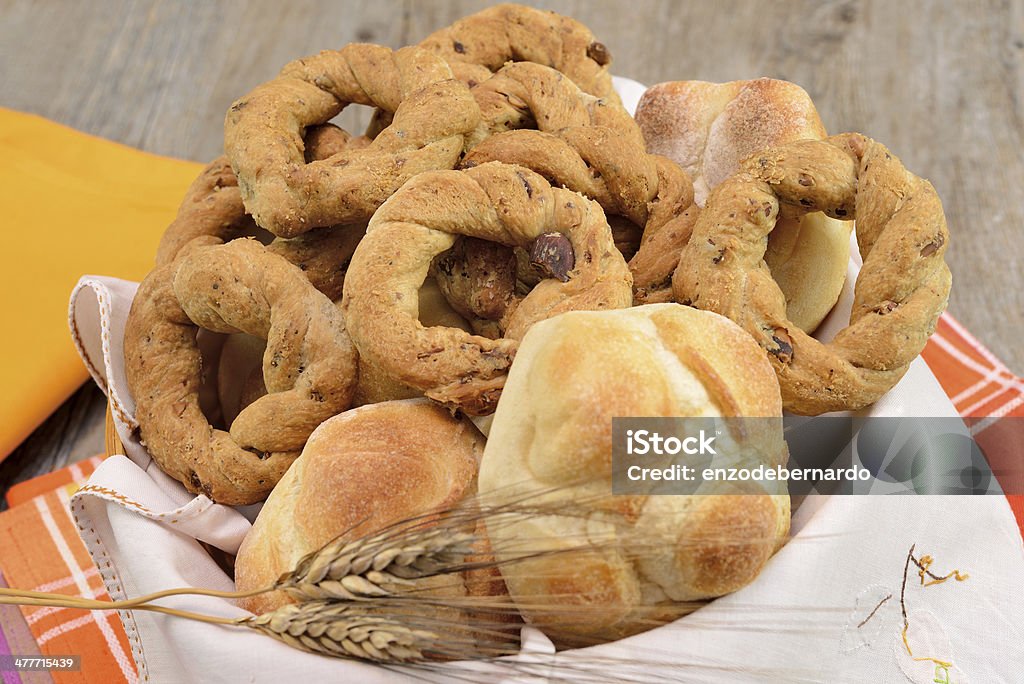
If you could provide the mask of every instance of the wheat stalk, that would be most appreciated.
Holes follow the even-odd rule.
[[[441,667],[440,661],[477,660],[526,676],[556,672],[579,682],[604,682],[613,667],[618,681],[656,681],[647,669],[667,654],[631,649],[629,658],[542,661],[501,658],[518,652],[517,626],[507,623],[508,616],[518,616],[518,607],[509,597],[483,596],[443,597],[422,591],[415,580],[448,575],[461,583],[463,571],[505,565],[497,561],[467,560],[478,537],[469,531],[483,519],[490,530],[529,517],[557,514],[586,517],[585,511],[566,507],[564,500],[539,504],[533,494],[499,505],[490,505],[477,498],[456,509],[409,518],[364,538],[346,539],[344,534],[300,560],[292,571],[283,575],[271,586],[245,593],[189,588],[171,589],[124,601],[104,601],[38,592],[0,590],[0,603],[106,610],[117,609],[152,611],[204,622],[249,629],[305,651],[328,656],[357,659],[383,666],[413,666],[425,672]],[[164,598],[189,594],[234,599],[282,589],[298,602],[255,617],[230,618],[183,611],[152,603]],[[581,538],[560,551],[531,550],[532,539],[515,539],[515,558],[505,563],[552,553],[569,553],[605,548],[626,552],[613,531],[609,539]],[[535,597],[529,606],[534,612],[549,608],[568,623],[591,612],[606,609],[600,605],[568,605],[553,596]],[[653,539],[629,543],[629,555],[643,555],[669,540]],[[446,668],[436,672],[446,680],[482,681],[470,671]],[[685,672],[716,670],[721,665],[699,662],[679,664],[673,655],[671,668],[682,667]],[[549,637],[557,638],[561,630],[549,624],[543,629]],[[652,613],[651,628],[664,622]],[[641,660],[646,667],[631,670]]]
[[[295,648],[325,655],[349,657],[383,663],[403,663],[423,661],[425,651],[436,649],[442,638],[435,632],[410,628],[393,619],[369,614],[351,604],[327,600],[312,600],[296,604],[289,604],[268,613],[244,620],[241,624],[273,637]]]
[[[384,665],[416,664],[423,667],[441,660],[494,659],[517,651],[507,617],[519,615],[518,607],[509,597],[481,596],[441,597],[417,588],[417,580],[448,575],[462,583],[461,572],[497,567],[553,553],[565,554],[611,548],[624,555],[637,557],[677,540],[631,540],[627,550],[614,530],[607,539],[583,538],[556,551],[539,547],[531,551],[531,539],[516,538],[504,562],[471,560],[478,537],[472,530],[483,520],[490,531],[527,518],[549,515],[590,517],[591,500],[577,498],[570,507],[562,497],[547,497],[558,489],[514,493],[512,489],[500,493],[503,502],[495,505],[477,496],[452,510],[429,513],[400,521],[373,534],[351,539],[349,530],[302,559],[270,586],[243,593],[191,588],[170,589],[123,601],[85,599],[59,594],[0,589],[0,604],[55,606],[93,610],[146,610],[214,624],[251,629],[296,648],[324,655],[354,658]],[[230,618],[190,612],[155,604],[160,599],[182,595],[197,595],[229,599],[237,599],[274,591],[285,591],[295,602],[261,615]],[[555,595],[534,598],[529,607],[534,611],[550,608],[566,621],[603,607],[598,605],[568,605]],[[108,439],[120,447],[116,434],[108,425]],[[554,638],[561,630],[548,625],[544,631]],[[651,628],[663,622],[659,619],[651,619]],[[540,605],[547,598],[551,605]]]
[[[372,537],[351,541],[340,537],[300,560],[295,569],[280,578],[270,590],[282,590],[299,599],[330,599],[348,601],[392,595],[384,584],[411,585],[414,580],[434,576],[461,562],[465,556],[471,553],[475,535],[439,527],[418,530],[414,542],[395,545],[395,535],[389,530]]]
[[[438,520],[437,514],[404,522],[396,539],[396,525],[373,536],[348,541],[341,536],[300,560],[296,567],[269,587],[246,592],[228,592],[190,587],[166,590],[127,600],[94,600],[59,594],[0,588],[0,604],[61,607],[91,610],[148,610],[204,622],[245,627],[273,637],[293,647],[321,654],[356,658],[381,663],[406,663],[422,661],[430,657],[473,657],[475,640],[451,633],[452,624],[439,621],[440,629],[418,629],[405,623],[431,620],[425,616],[410,614],[403,623],[390,615],[402,616],[401,606],[391,605],[389,614],[381,614],[381,599],[394,596],[384,585],[414,586],[414,580],[449,572],[471,553],[475,535],[432,524]],[[299,601],[255,617],[229,618],[201,614],[152,604],[159,599],[182,595],[198,595],[234,599],[280,590],[286,591]]]

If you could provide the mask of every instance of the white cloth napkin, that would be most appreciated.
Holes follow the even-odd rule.
[[[794,517],[794,536],[751,585],[669,625],[615,643],[556,654],[549,640],[536,630],[525,628],[523,653],[502,663],[445,664],[413,673],[302,653],[250,630],[198,623],[143,611],[121,612],[141,677],[155,682],[402,681],[720,681],[941,682],[1017,681],[1024,658],[1024,548],[1010,508],[1002,496],[948,497],[928,496],[836,497],[809,498]],[[73,512],[110,595],[117,600],[172,587],[191,586],[230,590],[234,584],[198,542],[235,553],[257,508],[233,509],[192,494],[159,470],[134,436],[134,404],[125,384],[122,333],[136,284],[110,278],[86,276],[71,295],[70,318],[74,340],[95,381],[107,392],[126,454],[105,460],[72,501]],[[918,359],[898,386],[861,416],[956,416],[955,411],[926,365]],[[916,555],[932,555],[938,574],[958,568],[970,579],[922,588],[912,565],[905,596],[911,627],[908,637],[915,654],[951,662],[945,669],[928,660],[912,660],[903,644],[900,590],[909,547],[916,544]],[[226,599],[179,596],[162,602],[175,608],[223,616],[246,614]],[[854,249],[849,281],[838,306],[818,334],[827,339],[846,323],[852,299],[852,283],[859,266]],[[644,88],[640,84],[617,78],[617,86],[631,110]],[[875,616],[858,627],[881,601]]]

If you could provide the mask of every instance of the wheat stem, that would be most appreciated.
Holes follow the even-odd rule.
[[[55,607],[86,610],[147,610],[210,623],[236,625],[246,618],[224,618],[156,605],[150,605],[149,602],[163,597],[177,595],[205,595],[232,598],[252,595],[263,592],[224,592],[213,590],[187,588],[167,590],[134,599],[120,601],[89,599],[61,594],[1,588],[0,593],[0,605],[19,605],[43,607]]]
[[[137,608],[165,597],[181,595],[197,595],[231,599],[236,599],[249,597],[275,590],[274,586],[245,592],[227,591],[199,588],[186,587],[159,591],[135,598],[117,601],[110,600],[94,601],[62,594],[0,588],[0,602],[5,596],[17,599],[37,599],[70,602],[103,603],[103,609],[123,610]],[[15,602],[3,601],[8,604]]]
[[[232,599],[246,598],[275,590],[275,587],[268,587],[244,592],[232,591],[224,591],[200,588],[187,587],[158,591],[138,598],[112,602],[113,606],[119,609],[128,609],[138,607],[142,604],[147,604],[165,597],[183,595],[196,595]]]

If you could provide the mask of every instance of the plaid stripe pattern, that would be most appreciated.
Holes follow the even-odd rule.
[[[922,354],[924,359],[966,423],[1004,489],[1017,492],[1024,491],[1024,482],[1009,482],[1007,472],[1020,472],[1019,464],[1011,462],[1016,458],[1013,452],[1018,446],[1005,418],[1024,418],[1024,380],[1016,376],[953,317],[946,312],[940,319],[937,329]],[[1007,499],[1016,519],[1017,524],[1024,535],[1024,495],[1008,495]]]
[[[0,571],[10,586],[37,591],[61,593],[87,598],[109,599],[97,569],[80,539],[69,509],[70,495],[87,479],[101,459],[95,457],[13,488],[8,494],[9,510],[0,515]],[[139,679],[126,634],[115,611],[92,611],[47,607],[0,607],[0,654],[82,655],[82,667],[80,672],[0,672],[2,684],[49,682],[57,684],[77,684],[86,682],[133,683]]]

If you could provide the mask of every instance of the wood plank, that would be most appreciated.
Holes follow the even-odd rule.
[[[275,2],[271,0],[241,4],[112,0],[100,9],[90,4],[9,2],[0,25],[0,56],[6,68],[0,72],[0,105],[33,112],[90,133],[160,154],[207,161],[221,153],[223,146],[223,116],[232,101],[277,74],[288,61],[360,40],[400,47],[401,26],[392,20],[397,7],[384,3],[366,6],[357,16],[329,2]],[[350,124],[353,112],[340,120]]]

